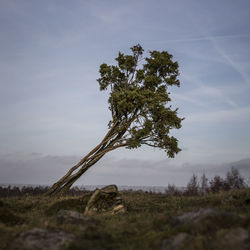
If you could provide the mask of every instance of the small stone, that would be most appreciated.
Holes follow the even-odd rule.
[[[161,250],[175,250],[180,249],[180,246],[181,248],[189,237],[190,236],[186,233],[178,233],[177,235],[172,238],[168,239],[163,241],[161,248]]]
[[[174,221],[176,224],[197,223],[204,219],[211,217],[222,216],[233,216],[233,214],[228,212],[224,212],[216,209],[210,208],[204,208],[206,209],[202,209],[198,210],[199,211],[185,213],[175,218]]]
[[[219,240],[218,245],[220,247],[224,249],[233,250],[245,250],[250,249],[250,245],[246,243],[249,238],[249,234],[247,230],[243,228],[239,227],[237,228],[232,229],[227,233]]]
[[[76,211],[66,210],[60,210],[56,216],[56,217],[58,224],[72,224],[81,226],[82,228],[84,227],[85,229],[96,225],[96,223],[92,218],[85,216],[80,213]]]
[[[122,214],[126,212],[126,211],[125,207],[121,204],[116,206],[113,208],[112,214]]]
[[[62,231],[53,231],[45,229],[39,228],[35,228],[28,231],[21,233],[18,238],[17,238],[12,242],[8,248],[8,249],[13,250],[27,249],[38,250],[54,250],[61,249],[64,244],[72,242],[75,238],[76,237],[72,234],[66,233]]]

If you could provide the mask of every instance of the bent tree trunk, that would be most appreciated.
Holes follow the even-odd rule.
[[[108,152],[120,147],[124,147],[128,144],[122,142],[122,137],[126,131],[126,128],[121,129],[121,124],[115,122],[103,139],[100,144],[99,144],[92,150],[74,166],[58,181],[54,183],[47,193],[47,195],[54,195],[65,191],[69,189],[75,181],[93,165],[104,156]]]

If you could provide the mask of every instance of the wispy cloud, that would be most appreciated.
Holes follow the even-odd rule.
[[[250,107],[245,107],[243,108],[237,108],[229,110],[222,110],[203,113],[189,114],[186,119],[185,122],[200,122],[208,124],[211,123],[216,124],[214,123],[225,122],[232,122],[234,121],[241,122],[244,120],[249,120],[250,114]]]
[[[171,95],[173,98],[173,100],[182,101],[190,103],[195,105],[197,106],[204,107],[207,105],[203,102],[202,102],[191,96],[187,93],[174,93]]]
[[[182,100],[204,107],[210,105],[206,101],[202,101],[202,98],[207,97],[214,99],[220,102],[223,102],[227,104],[231,107],[236,107],[238,106],[236,102],[231,97],[229,92],[232,92],[231,88],[227,87],[222,87],[218,84],[214,84],[214,82],[204,82],[199,76],[195,76],[190,74],[185,74],[184,78],[184,82],[186,80],[190,82],[194,85],[196,85],[196,87],[181,94],[175,94],[174,96]],[[239,87],[235,85],[234,90],[239,89]]]
[[[226,92],[222,90],[218,87],[214,87],[200,83],[200,87],[197,88],[192,91],[192,96],[205,96],[217,99],[218,100],[222,100],[226,103],[232,107],[237,107],[237,105],[229,96],[224,93]]]
[[[231,65],[234,70],[239,73],[242,78],[246,84],[250,85],[250,80],[248,75],[244,70],[240,63],[235,60],[234,61],[232,57],[225,51],[226,50],[222,48],[217,41],[214,36],[211,36],[209,40],[210,40],[213,45],[215,49],[219,54],[225,61],[227,64]]]
[[[185,42],[189,42],[206,41],[211,41],[211,39],[233,39],[242,38],[246,38],[250,37],[250,34],[230,34],[228,35],[221,35],[209,36],[191,37],[185,37],[178,39],[170,39],[158,41],[153,41],[156,43],[163,43],[174,42],[174,43],[178,42],[182,43]]]

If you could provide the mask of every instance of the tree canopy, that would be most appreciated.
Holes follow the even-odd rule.
[[[100,77],[98,80],[101,91],[110,90],[108,102],[112,115],[112,119],[109,123],[110,127],[116,123],[120,124],[115,128],[120,138],[118,143],[123,144],[128,148],[136,148],[144,145],[164,149],[169,157],[174,157],[175,154],[179,152],[178,141],[175,137],[169,135],[170,130],[174,128],[180,129],[182,119],[177,116],[178,109],[172,109],[171,105],[166,105],[171,101],[170,94],[168,91],[168,87],[173,85],[180,86],[178,64],[172,60],[173,57],[166,51],[149,51],[149,57],[143,58],[143,49],[140,44],[131,47],[132,55],[124,55],[120,51],[116,59],[117,65],[113,65],[101,64],[100,69]]]

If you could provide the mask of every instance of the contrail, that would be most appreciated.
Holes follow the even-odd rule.
[[[248,75],[243,71],[241,67],[236,61],[232,60],[226,52],[222,48],[218,46],[218,44],[214,38],[215,37],[210,37],[210,40],[217,52],[224,58],[226,62],[230,65],[240,74],[242,78],[246,83],[250,85],[250,81]]]
[[[246,38],[250,37],[250,34],[237,34],[233,35],[226,35],[210,36],[196,37],[184,38],[168,40],[160,41],[152,41],[150,42],[158,43],[175,42],[184,42],[201,41],[211,41],[211,39],[231,39],[242,38]]]

